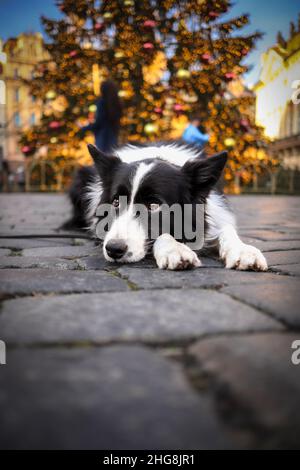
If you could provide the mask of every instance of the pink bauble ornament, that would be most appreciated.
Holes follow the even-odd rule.
[[[227,72],[225,75],[226,80],[229,81],[234,80],[236,78],[236,74],[232,72]]]
[[[51,123],[50,121],[49,128],[54,129],[56,129],[60,127],[61,125],[62,124],[58,121],[52,121]]]
[[[156,26],[156,22],[153,20],[145,20],[143,24],[144,27],[149,28],[154,28]]]
[[[206,62],[209,62],[212,57],[211,54],[207,53],[203,53],[205,54],[202,54],[201,58]]]
[[[181,112],[183,109],[183,105],[179,103],[176,103],[174,106],[174,111],[177,112]]]
[[[212,11],[210,13],[209,11],[209,16],[212,18],[217,18],[219,15],[219,13]]]
[[[102,30],[104,25],[102,24],[104,23],[96,22],[94,28],[96,28],[94,29],[98,31]]]
[[[247,119],[241,119],[240,124],[241,128],[245,130],[248,130],[249,128],[249,123]]]
[[[147,42],[143,44],[143,48],[146,50],[152,50],[154,47],[153,43],[149,42]]]

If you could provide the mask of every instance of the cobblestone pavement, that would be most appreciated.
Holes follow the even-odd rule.
[[[158,270],[151,259],[132,265],[112,265],[105,262],[98,247],[91,241],[78,238],[56,238],[14,239],[2,237],[16,234],[58,234],[57,228],[65,219],[69,207],[65,197],[60,195],[11,194],[1,196],[1,232],[0,247],[1,285],[0,339],[7,343],[7,364],[0,367],[0,448],[188,449],[229,448],[300,448],[300,367],[292,363],[292,342],[300,338],[299,292],[300,258],[300,205],[297,197],[232,197],[231,201],[237,212],[241,233],[245,240],[263,250],[270,265],[269,273],[227,271],[216,259],[202,257],[204,267],[193,271],[171,272]]]

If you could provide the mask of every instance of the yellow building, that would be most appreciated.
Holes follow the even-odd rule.
[[[300,26],[297,31],[292,22],[289,40],[285,40],[279,32],[277,39],[277,44],[266,51],[261,58],[261,70],[259,80],[255,87],[256,97],[256,123],[264,127],[266,136],[270,137],[273,141],[272,148],[279,158],[283,168],[290,170],[300,170],[300,105],[293,98],[297,92],[295,88],[300,88]],[[300,96],[300,90],[297,95]]]
[[[35,65],[48,57],[47,53],[43,47],[43,40],[40,33],[25,33],[15,38],[11,38],[6,41],[3,46],[3,52],[6,57],[6,62],[1,64],[0,75],[0,81],[4,82],[5,102],[5,124],[2,130],[2,139],[3,159],[7,161],[11,171],[15,171],[15,168],[25,159],[18,143],[19,136],[21,132],[35,123],[39,120],[41,113],[41,105],[30,95],[28,87],[23,81],[23,79],[31,79]]]

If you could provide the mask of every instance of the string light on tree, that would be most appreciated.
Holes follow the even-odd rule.
[[[125,55],[126,54],[122,51],[116,51],[114,55],[116,59],[117,58],[123,58]]]
[[[97,109],[97,106],[95,104],[91,104],[88,108],[89,111],[93,113],[95,113]]]
[[[56,92],[53,90],[49,90],[46,94],[46,98],[49,100],[55,99],[56,97]]]
[[[188,69],[180,68],[177,72],[177,77],[183,79],[190,78],[191,73],[190,72]]]
[[[224,145],[228,148],[234,147],[236,142],[234,138],[230,137],[226,137],[224,141]]]
[[[157,133],[158,129],[156,125],[152,123],[147,123],[144,127],[144,132],[149,135],[152,134]]]

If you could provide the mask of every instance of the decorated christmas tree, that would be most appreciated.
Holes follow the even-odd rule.
[[[116,81],[124,106],[121,140],[155,140],[179,137],[190,113],[197,114],[211,137],[209,150],[214,151],[228,147],[231,152],[231,165],[225,177],[230,181],[236,171],[245,171],[246,158],[253,160],[253,166],[268,158],[265,152],[259,154],[255,149],[262,147],[261,131],[253,123],[253,97],[247,94],[237,97],[228,92],[230,83],[237,81],[247,70],[244,60],[259,38],[260,32],[245,36],[240,30],[250,21],[247,14],[228,20],[231,4],[229,0],[102,0],[63,0],[57,3],[63,15],[61,20],[41,19],[49,39],[45,46],[49,53],[49,60],[39,65],[30,84],[32,93],[43,102],[43,114],[39,123],[21,137],[27,155],[42,145],[48,146],[48,157],[60,158],[80,147],[79,126],[94,119],[95,103],[101,81],[109,77]]]

